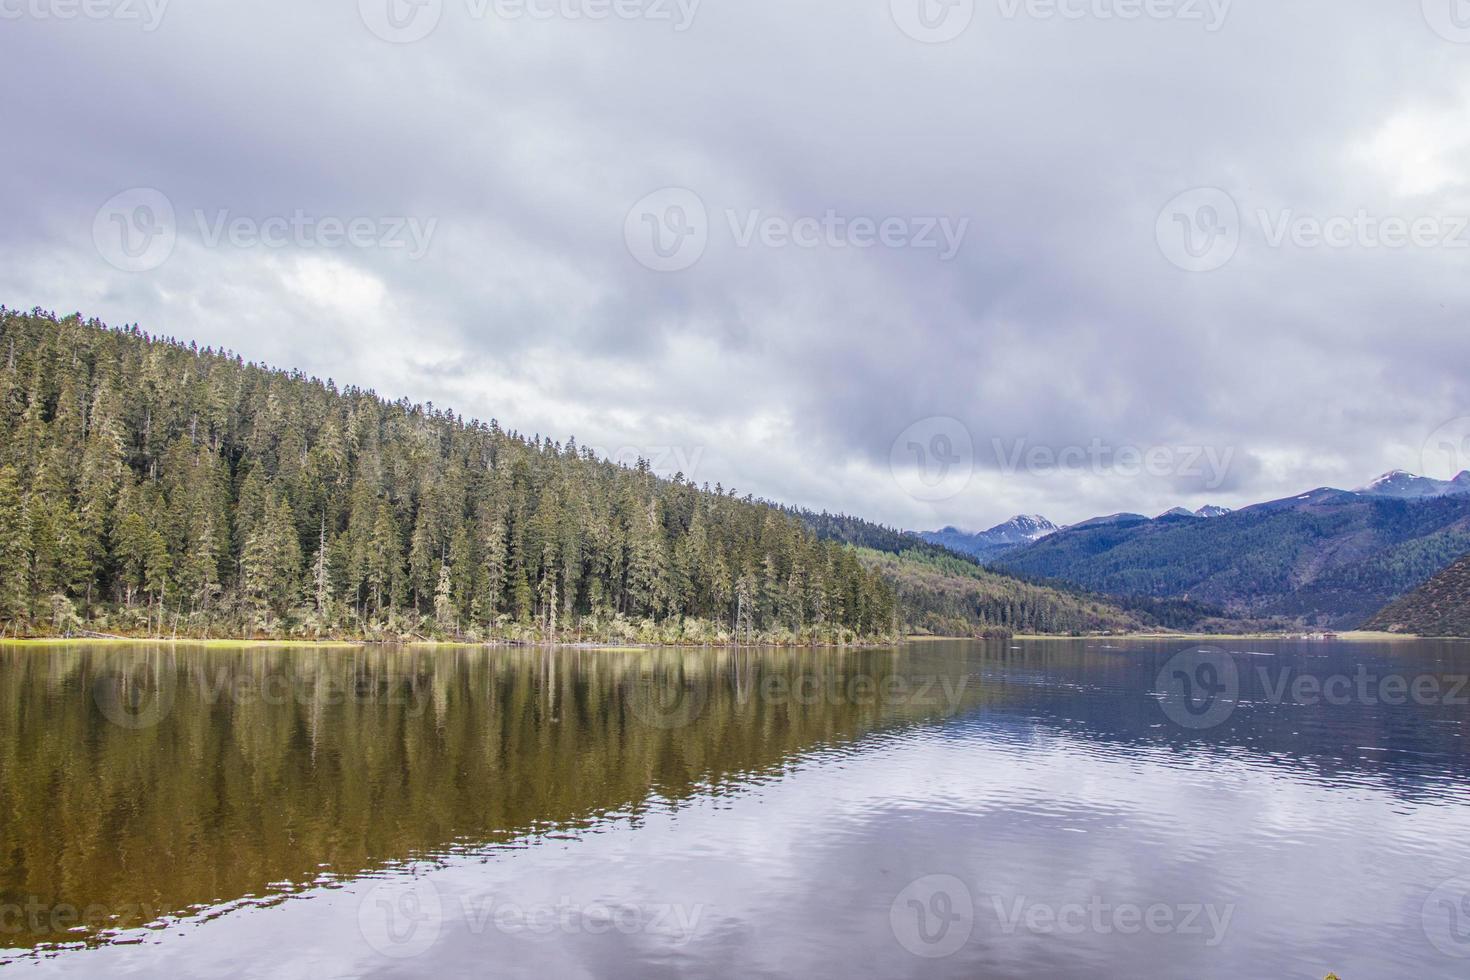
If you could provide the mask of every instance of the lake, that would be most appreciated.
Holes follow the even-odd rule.
[[[1470,974],[1470,643],[1173,640],[923,641],[859,651],[220,647],[110,644],[0,647],[0,960],[16,975],[349,977],[1085,977],[1462,978]]]

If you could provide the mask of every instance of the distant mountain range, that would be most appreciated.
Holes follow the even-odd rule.
[[[1017,546],[998,547],[985,559],[988,565],[1030,578],[1063,582],[1108,595],[1180,598],[1217,604],[1236,616],[1278,617],[1341,629],[1362,624],[1395,598],[1418,587],[1470,550],[1470,470],[1446,482],[1395,470],[1354,491],[1325,487],[1229,513],[1170,511],[1152,520],[1131,513],[1084,521]]]
[[[1068,526],[1058,526],[1040,515],[1018,515],[985,531],[970,533],[950,526],[939,531],[921,532],[918,536],[928,542],[970,555],[988,562],[1063,530],[1110,525],[1143,523],[1150,520],[1142,514],[1119,513],[1094,518]],[[1207,506],[1192,512],[1182,508],[1174,508],[1158,518],[1211,518],[1230,513],[1228,508]]]
[[[924,533],[904,532],[845,516],[796,512],[820,537],[867,549],[865,562],[896,583],[905,605],[916,611],[914,626],[934,632],[972,632],[997,626],[1054,631],[1108,629],[1127,619],[1157,628],[1209,631],[1298,627],[1356,628],[1372,621],[1374,628],[1452,634],[1455,612],[1439,616],[1470,576],[1431,587],[1424,584],[1470,551],[1470,471],[1441,481],[1395,470],[1354,491],[1326,487],[1232,511],[1224,507],[1174,508],[1154,518],[1128,512],[1099,516],[1062,528],[1041,515],[1020,515],[979,533],[951,527]],[[1408,601],[1422,585],[1430,598],[1393,614],[1394,600]],[[1026,582],[1054,589],[1047,593],[1026,593]],[[1001,577],[989,578],[976,566],[985,566]]]
[[[973,556],[921,539],[916,535],[846,515],[782,507],[782,511],[800,518],[819,538],[852,546],[865,566],[877,572],[897,590],[906,630],[949,636],[990,635],[999,632],[1080,634],[1100,631],[1125,632],[1168,629],[1207,632],[1238,631],[1252,626],[1226,617],[1223,610],[1206,604],[1172,599],[1131,598],[1114,599],[1093,594],[1064,583],[1036,584],[988,567]],[[1017,524],[1016,534],[1044,533],[1039,520]]]

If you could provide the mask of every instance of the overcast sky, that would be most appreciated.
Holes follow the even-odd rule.
[[[0,303],[86,315],[237,350],[245,356],[564,438],[784,502],[851,512],[904,527],[983,527],[1023,511],[1066,523],[1101,513],[1249,503],[1324,484],[1353,487],[1393,467],[1448,477],[1470,462],[1470,15],[1452,0],[1062,0],[251,0],[0,0],[0,95],[8,144],[0,190]]]

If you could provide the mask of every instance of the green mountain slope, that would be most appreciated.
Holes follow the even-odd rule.
[[[440,409],[243,362],[238,356],[70,318],[0,309],[0,631],[37,633],[73,630],[191,635],[628,639],[699,642],[736,636],[781,641],[842,639],[891,633],[897,620],[892,588],[840,544],[820,540],[795,517],[729,490],[655,478],[645,466],[616,466],[568,443],[523,436]]]
[[[1391,603],[1370,620],[1365,628],[1429,636],[1470,637],[1470,554],[1467,554],[1417,589]]]
[[[1357,626],[1393,598],[1421,584],[1470,548],[1470,497],[1448,497],[1425,500],[1384,499],[1322,489],[1295,499],[1264,504],[1210,520],[1176,518],[1064,530],[1001,558],[994,567],[1030,577],[1056,579],[1107,594],[1189,598],[1223,606],[1236,616],[1284,616],[1300,622],[1340,627]]]
[[[863,548],[860,552],[861,562],[894,584],[907,628],[912,632],[949,636],[1024,633],[1079,634],[1099,632],[1134,632],[1155,626],[1149,618],[1133,614],[1101,599],[1093,599],[990,572],[961,558],[937,556],[916,551],[893,554]]]
[[[858,547],[864,563],[880,573],[897,589],[904,628],[910,632],[957,636],[1005,632],[1066,634],[1150,630],[1186,630],[1204,632],[1271,628],[1275,624],[1231,621],[1222,608],[1174,598],[1100,596],[1061,582],[1034,582],[985,566],[974,556],[857,517],[793,510],[821,537]]]

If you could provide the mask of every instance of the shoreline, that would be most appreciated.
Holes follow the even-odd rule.
[[[897,646],[909,641],[905,638],[876,641],[856,641],[848,643],[647,643],[571,641],[465,641],[421,639],[355,640],[248,639],[169,637],[112,637],[37,637],[0,639],[0,650],[9,647],[119,646],[158,645],[230,649],[268,648],[319,649],[415,648],[482,650],[504,650],[553,648],[613,652],[636,652],[653,650],[744,649],[821,649],[842,650],[875,649]]]
[[[0,647],[123,646],[147,644],[225,649],[278,648],[301,649],[363,649],[377,647],[467,649],[474,650],[557,648],[610,652],[637,652],[654,650],[731,649],[879,649],[912,643],[1044,641],[1083,642],[1102,640],[1208,641],[1274,640],[1310,643],[1327,642],[1403,642],[1424,640],[1470,642],[1470,637],[1429,636],[1371,631],[1345,631],[1328,636],[1285,633],[1212,634],[1163,632],[1082,635],[1016,634],[1010,637],[990,637],[911,635],[890,639],[844,643],[648,643],[573,641],[467,641],[420,639],[396,640],[348,639],[309,640],[291,639],[155,637],[33,637],[0,639]]]

